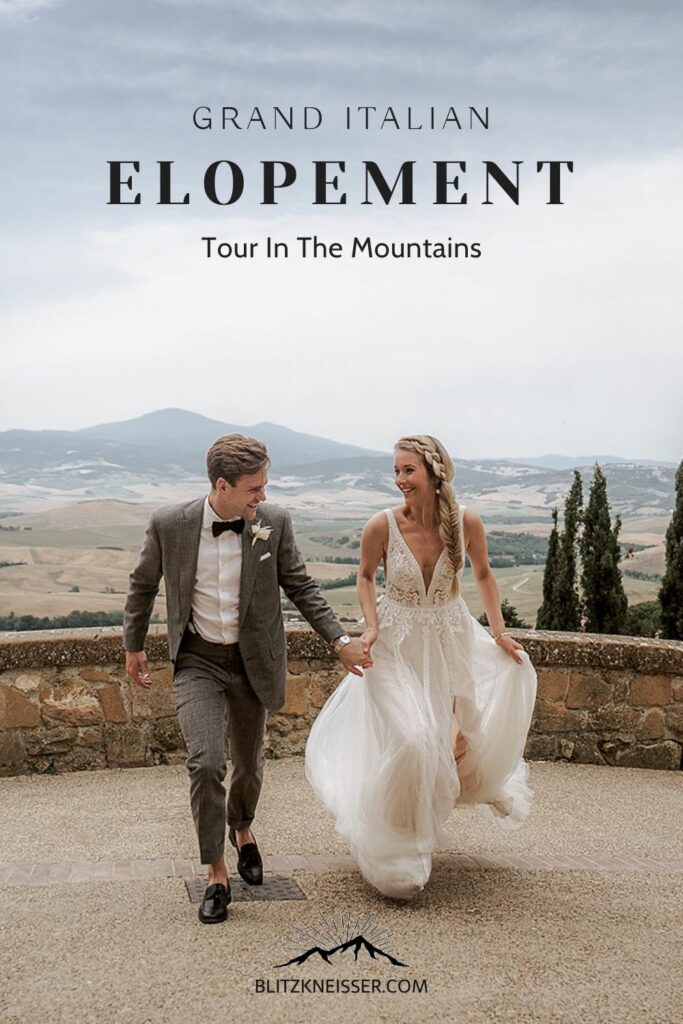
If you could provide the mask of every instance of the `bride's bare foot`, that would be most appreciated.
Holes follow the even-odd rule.
[[[460,762],[467,752],[468,748],[467,742],[464,736],[461,732],[458,732],[454,746],[454,756],[456,763]]]

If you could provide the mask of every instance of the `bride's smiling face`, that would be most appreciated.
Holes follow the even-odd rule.
[[[433,489],[431,484],[430,475],[420,455],[415,452],[396,448],[394,455],[395,459],[395,481],[407,504],[423,505],[428,499]]]

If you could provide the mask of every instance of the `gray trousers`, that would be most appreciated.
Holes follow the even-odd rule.
[[[227,803],[227,823],[234,829],[246,828],[253,820],[263,781],[263,746],[267,711],[248,683],[237,645],[212,644],[187,631],[176,660],[173,686],[179,721],[188,752],[187,767],[189,772],[191,807],[198,839],[202,864],[212,864],[223,855],[226,824],[226,793],[223,784],[226,775],[225,722],[227,713],[230,753],[233,767]]]

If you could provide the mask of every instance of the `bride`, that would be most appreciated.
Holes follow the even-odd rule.
[[[523,752],[535,700],[536,676],[526,652],[505,630],[496,581],[489,567],[485,531],[476,511],[459,506],[452,485],[454,464],[442,444],[430,435],[402,437],[395,446],[395,479],[405,504],[373,515],[363,531],[357,589],[366,627],[361,640],[373,663],[362,678],[349,674],[328,700],[313,725],[306,748],[306,773],[315,791],[335,819],[337,830],[349,840],[351,852],[366,880],[385,895],[408,900],[421,891],[430,877],[432,851],[444,838],[442,826],[456,804],[478,804],[504,828],[518,827],[528,817],[532,798]],[[460,592],[460,578],[466,551],[492,631],[492,637],[470,614]],[[387,596],[376,601],[376,569],[384,561]]]

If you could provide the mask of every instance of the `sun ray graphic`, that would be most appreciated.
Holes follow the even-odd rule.
[[[378,924],[372,915],[353,914],[349,911],[342,913],[338,918],[326,916],[319,910],[317,919],[306,927],[293,927],[281,936],[282,945],[289,952],[299,955],[312,947],[331,948],[342,945],[358,935],[362,935],[376,945],[382,944],[382,948],[387,952],[393,952],[393,945],[389,940],[386,930]]]

